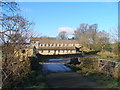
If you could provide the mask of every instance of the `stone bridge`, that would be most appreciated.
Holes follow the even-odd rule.
[[[116,78],[120,78],[120,62],[116,61],[109,60],[103,59],[92,59],[88,60],[90,59],[86,60],[88,59],[84,60],[81,60],[81,58],[78,58],[78,61],[82,63],[80,64],[84,64],[82,65],[89,69],[89,65],[92,65],[95,69],[95,71],[109,75]]]
[[[120,62],[116,61],[109,60],[103,59],[98,59],[98,68],[100,72],[110,75],[116,78],[120,78]]]

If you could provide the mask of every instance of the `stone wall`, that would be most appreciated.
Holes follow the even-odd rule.
[[[116,78],[120,78],[120,62],[108,60],[102,59],[98,59],[98,66],[99,72],[106,73],[104,74],[110,75]]]
[[[87,58],[83,60],[82,60],[80,57],[78,61],[82,63],[80,64],[84,67],[82,68],[88,68],[86,69],[92,70],[90,66],[92,66],[96,72],[98,72],[109,75],[115,78],[120,78],[120,62],[110,60],[100,59]]]

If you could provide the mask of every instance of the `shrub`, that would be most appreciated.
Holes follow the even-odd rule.
[[[39,62],[36,57],[30,57],[30,62],[31,66],[30,64],[32,70],[38,70],[39,64]]]
[[[96,64],[95,58],[86,58],[82,59],[80,58],[81,65],[80,63],[79,67],[82,68],[89,69],[90,70],[94,70],[95,68],[95,62]]]
[[[80,64],[80,62],[78,62],[78,58],[72,58],[70,62],[70,64],[75,64],[73,65]]]

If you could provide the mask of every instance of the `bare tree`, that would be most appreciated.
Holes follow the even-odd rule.
[[[79,43],[85,47],[91,48],[95,50],[99,50],[103,48],[105,48],[105,46],[109,44],[109,38],[108,34],[104,31],[99,31],[97,30],[98,26],[97,24],[90,25],[86,24],[81,24],[79,28],[76,28],[78,29],[74,32],[74,36],[77,40],[78,38]]]
[[[27,60],[24,62],[20,61],[21,59],[21,57],[20,53],[21,49],[25,47],[26,44],[25,43],[29,40],[31,27],[32,23],[30,22],[25,18],[17,14],[17,12],[18,8],[19,8],[17,3],[13,2],[4,2],[0,3],[1,4],[2,4],[3,13],[2,11],[0,19],[1,19],[1,21],[0,26],[1,24],[2,28],[0,31],[0,39],[2,40],[3,44],[2,49],[3,53],[2,66],[2,72],[3,76],[2,74],[3,87],[8,87],[12,84],[9,83],[13,83],[21,74],[21,73],[26,72],[27,74],[25,67],[26,69],[28,65],[29,65]],[[23,60],[25,58],[23,57],[22,57]]]
[[[117,26],[111,29],[111,31],[112,35],[111,33],[112,40],[113,44],[112,42],[112,52],[117,55],[120,55],[120,25]]]
[[[58,35],[57,37],[58,39],[62,39],[63,40],[68,39],[67,34],[65,31],[61,31]]]
[[[7,42],[11,43],[10,42],[15,40],[11,40],[16,38],[15,37],[19,39],[21,39],[17,37],[19,36],[17,35],[21,36],[22,39],[23,37],[25,41],[28,37],[28,34],[30,33],[28,33],[30,30],[32,23],[31,23],[21,16],[17,15],[16,16],[8,17],[5,18],[2,22],[2,30],[1,35],[2,33],[1,37],[2,36],[1,38],[4,43],[9,43]]]
[[[76,31],[75,29],[73,36],[74,35],[75,38],[81,38],[83,34],[85,34],[88,29],[88,24],[83,24],[85,23],[81,24],[80,25],[79,29],[78,27]]]
[[[74,31],[74,34],[73,34],[76,39],[77,39],[80,44],[86,47],[88,47],[89,43],[88,34],[88,30],[89,26],[90,25],[86,24],[82,23],[84,24],[80,24],[80,27],[76,29],[78,30]]]
[[[111,31],[111,35],[112,39],[111,37],[113,43],[118,43],[120,39],[120,34],[119,36],[120,32],[120,29],[119,31],[120,26],[117,26],[115,27],[110,30]]]

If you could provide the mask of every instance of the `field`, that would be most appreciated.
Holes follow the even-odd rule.
[[[120,57],[119,55],[116,55],[112,53],[108,52],[100,52],[96,55],[98,55],[97,58],[101,59],[105,59],[115,61],[119,61]]]

